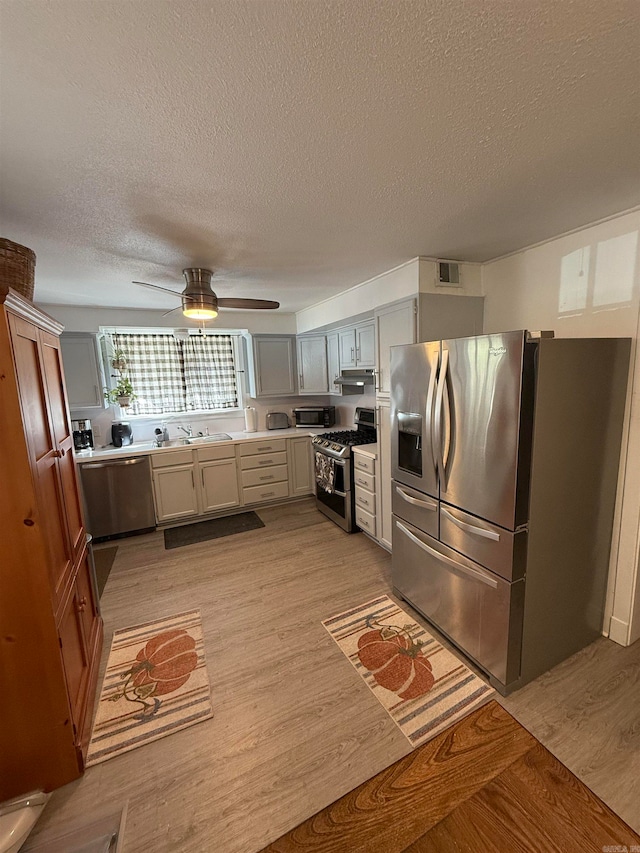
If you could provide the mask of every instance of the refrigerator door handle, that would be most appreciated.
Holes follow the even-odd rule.
[[[425,417],[425,430],[428,430],[428,437],[431,448],[432,459],[436,480],[438,475],[438,465],[437,461],[438,457],[436,449],[435,434],[435,426],[434,419],[435,415],[433,402],[434,400],[434,392],[436,383],[437,373],[435,369],[430,371],[427,394]]]
[[[444,515],[457,526],[461,529],[471,534],[496,541],[500,541],[500,534],[494,531],[482,527],[471,525],[460,520],[456,517],[444,507],[441,507],[441,512]]]
[[[400,522],[396,520],[397,527],[416,545],[433,557],[451,567],[457,572],[466,575],[487,585],[495,589],[499,586],[497,581],[478,571],[469,567],[463,565],[432,548],[417,537]]]
[[[431,511],[436,511],[438,507],[438,503],[434,501],[422,500],[418,499],[410,495],[400,487],[396,486],[397,493],[407,502],[413,505],[422,507]]]
[[[438,472],[439,470],[441,485],[444,487],[446,483],[443,449],[442,421],[444,392],[448,367],[449,351],[443,348],[435,400],[435,407],[434,428],[433,432],[435,441],[435,456]]]

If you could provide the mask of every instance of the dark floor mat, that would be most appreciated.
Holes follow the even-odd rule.
[[[94,549],[93,553],[95,565],[96,575],[99,597],[102,597],[103,592],[107,582],[118,548],[116,545],[112,547]]]
[[[209,520],[164,530],[165,549],[170,549],[247,531],[266,526],[255,512],[251,511]]]

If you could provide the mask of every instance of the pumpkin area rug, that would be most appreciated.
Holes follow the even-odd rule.
[[[419,746],[492,698],[496,692],[419,625],[388,596],[384,595],[323,621],[323,625],[413,746]]]
[[[209,682],[205,662],[201,619],[199,610],[193,610],[163,619],[120,630],[114,633],[88,751],[86,766],[93,765],[212,717]]]

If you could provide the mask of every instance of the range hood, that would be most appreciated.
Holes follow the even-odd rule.
[[[335,384],[341,386],[343,395],[363,394],[366,388],[374,389],[375,383],[375,371],[372,369],[356,369],[354,370],[343,370],[340,376],[334,380]]]

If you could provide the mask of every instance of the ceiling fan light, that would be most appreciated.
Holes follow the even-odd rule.
[[[204,320],[213,319],[218,316],[217,303],[216,297],[212,294],[200,294],[196,296],[183,297],[182,302],[182,310],[185,317],[198,320]]]
[[[183,309],[183,315],[188,318],[195,319],[213,319],[218,316],[218,312],[214,308],[192,306]]]

